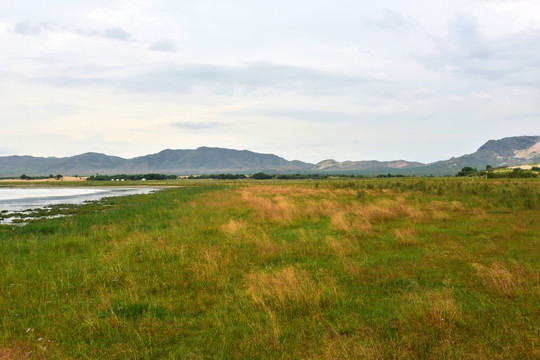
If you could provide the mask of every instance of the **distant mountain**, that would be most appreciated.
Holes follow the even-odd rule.
[[[521,136],[519,137],[510,137],[497,140],[490,140],[478,149],[476,152],[447,160],[441,161],[426,165],[424,173],[428,172],[435,174],[454,174],[465,166],[470,166],[479,169],[485,169],[486,165],[490,165],[494,167],[540,163],[540,136]]]
[[[164,150],[156,154],[139,157],[129,160],[130,168],[132,172],[141,173],[156,172],[163,173],[189,173],[191,174],[225,172],[245,173],[261,171],[305,171],[313,165],[299,161],[288,161],[275,155],[269,154],[262,154],[244,150],[243,151],[219,148],[201,147],[195,150]]]
[[[159,153],[128,159],[96,153],[87,153],[71,157],[61,158],[47,158],[27,156],[14,156],[0,157],[0,177],[25,175],[34,176],[54,174],[71,175],[120,174],[136,174],[153,173],[178,174],[229,173],[252,173],[260,171],[279,172],[306,172],[314,165],[298,161],[288,161],[273,154],[262,154],[244,150],[243,151],[219,148],[201,147],[195,150],[164,150]]]
[[[346,172],[365,172],[381,171],[398,170],[423,166],[424,164],[417,162],[410,162],[403,160],[390,161],[382,162],[373,160],[369,161],[350,161],[338,162],[331,159],[322,161],[313,166],[311,170],[315,172],[329,172],[333,173]]]
[[[521,136],[504,138],[499,140],[490,140],[482,146],[474,153],[452,158],[447,160],[426,164],[402,160],[382,162],[378,161],[350,161],[338,162],[334,160],[324,160],[312,167],[312,172],[341,173],[382,174],[387,173],[409,175],[433,175],[438,176],[453,175],[467,165],[479,169],[483,169],[488,165],[495,167],[536,163],[540,162],[540,136]]]
[[[540,136],[521,136],[488,141],[474,153],[428,164],[400,160],[383,162],[374,160],[366,161],[345,161],[325,160],[315,164],[306,163],[301,161],[289,161],[272,154],[264,154],[243,150],[203,147],[193,150],[164,150],[158,153],[129,159],[91,152],[71,157],[61,158],[52,157],[12,156],[0,157],[0,177],[17,176],[24,174],[31,176],[45,176],[50,174],[75,175],[99,175],[156,173],[171,174],[250,173],[261,171],[276,173],[335,173],[366,174],[443,175],[453,175],[463,167],[468,166],[484,169],[488,164],[494,167],[540,163]]]

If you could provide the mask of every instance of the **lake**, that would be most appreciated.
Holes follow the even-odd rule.
[[[0,210],[4,215],[2,220],[0,217],[0,223],[11,223],[11,219],[8,215],[12,213],[28,211],[29,209],[46,208],[54,205],[65,204],[81,204],[88,201],[96,201],[106,197],[147,194],[158,190],[154,188],[118,188],[114,187],[108,188],[39,188],[7,187],[5,188],[0,188]]]

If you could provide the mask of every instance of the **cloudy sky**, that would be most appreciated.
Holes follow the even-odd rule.
[[[236,0],[92,0],[5,0],[0,2],[0,155],[69,156],[91,151],[130,158],[167,149],[192,149],[201,146],[224,147],[276,154],[290,160],[317,162],[331,157],[337,160],[402,159],[429,162],[473,152],[487,140],[520,135],[540,135],[540,0],[423,0],[401,1],[326,0],[266,1]]]

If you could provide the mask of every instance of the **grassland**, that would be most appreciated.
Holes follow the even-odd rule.
[[[540,355],[540,182],[536,180],[414,179],[302,182],[168,182],[178,186],[153,194],[103,200],[102,204],[82,206],[75,216],[32,223],[23,227],[0,226],[0,359],[385,359],[539,359]]]

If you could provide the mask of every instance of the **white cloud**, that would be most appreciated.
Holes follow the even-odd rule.
[[[437,45],[437,52],[429,56],[423,57],[422,61],[428,68],[443,71],[455,72],[467,77],[481,78],[492,81],[500,81],[509,85],[531,85],[536,87],[540,82],[540,70],[537,65],[540,61],[540,29],[531,29],[499,36],[488,37],[481,30],[478,20],[473,16],[461,14],[456,14],[449,20],[447,34],[433,39]]]
[[[150,44],[149,49],[154,51],[171,52],[175,52],[179,49],[175,46],[173,42],[166,40],[158,40],[160,41],[155,41]]]
[[[128,41],[132,38],[131,34],[119,27],[113,27],[105,30],[103,33],[104,36],[111,39],[123,41]]]
[[[179,129],[194,130],[202,130],[219,128],[227,125],[222,123],[216,122],[199,122],[185,121],[183,122],[177,122],[170,124],[174,127],[181,128]]]
[[[38,82],[52,86],[69,87],[102,86],[125,92],[152,93],[168,92],[181,94],[204,89],[212,93],[221,94],[243,94],[266,90],[273,92],[291,92],[309,94],[316,96],[343,93],[359,93],[368,91],[369,86],[385,82],[376,78],[353,75],[329,73],[315,69],[268,63],[253,63],[240,66],[232,66],[201,64],[163,66],[156,69],[150,69],[127,76],[111,77],[90,76],[78,77],[64,77],[66,76],[37,78]]]
[[[368,18],[365,20],[365,24],[372,29],[377,30],[396,30],[404,28],[408,26],[411,26],[415,23],[411,19],[406,17],[401,13],[393,10],[387,9],[383,9],[380,16],[376,18]]]
[[[48,26],[45,24],[18,23],[14,25],[13,31],[18,34],[26,36],[39,35],[42,31],[44,29],[48,29]]]

